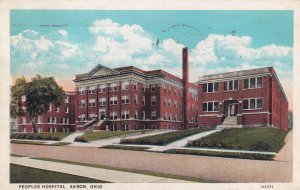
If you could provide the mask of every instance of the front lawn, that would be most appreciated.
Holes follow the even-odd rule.
[[[10,182],[13,183],[105,183],[105,181],[103,181],[95,179],[83,177],[69,174],[65,174],[63,173],[44,170],[28,167],[12,164],[10,164]]]
[[[16,140],[12,140],[9,142],[16,144],[26,144],[37,145],[41,145],[45,144],[45,142],[39,141],[28,141]]]
[[[144,137],[133,139],[121,139],[121,144],[143,144],[156,145],[160,145],[162,146],[170,143],[183,138],[199,133],[211,130],[213,129],[203,129],[195,128],[193,129],[183,130],[171,132],[166,133],[162,134],[155,135]]]
[[[26,139],[31,140],[35,139],[40,140],[61,140],[71,134],[73,133],[68,133],[58,132],[56,133],[36,133],[38,134],[30,133],[25,133],[13,134],[9,137],[12,139]]]
[[[260,128],[239,128],[225,129],[220,132],[216,133],[200,139],[189,142],[187,146],[192,147],[207,147],[211,148],[232,149],[244,150],[259,151],[264,151],[277,152],[281,149],[284,144],[284,140],[288,132],[281,130],[277,129],[268,127],[262,127]]]
[[[251,153],[245,153],[227,152],[221,152],[211,151],[195,150],[177,149],[170,149],[163,152],[166,153],[180,154],[199,155],[206,156],[221,157],[236,158],[243,159],[247,159],[264,160],[273,160],[274,156],[274,155],[265,154]]]
[[[88,132],[83,135],[82,138],[87,141],[93,141],[102,139],[116,136],[120,136],[122,135],[135,133],[142,132],[140,131],[101,131],[99,132]]]

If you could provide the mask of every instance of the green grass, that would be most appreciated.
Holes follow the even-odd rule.
[[[284,144],[284,140],[288,132],[282,130],[266,127],[262,127],[260,128],[243,128],[225,129],[220,132],[211,135],[194,141],[188,143],[188,147],[207,147],[212,148],[233,149],[243,150],[260,151],[264,151],[277,152],[281,149]]]
[[[98,148],[111,149],[115,149],[130,150],[137,151],[141,151],[151,148],[149,147],[142,147],[130,146],[114,145],[105,145],[107,146],[100,147]]]
[[[58,142],[51,144],[46,144],[49,146],[63,146],[71,144],[72,143],[66,142]]]
[[[12,140],[9,142],[16,144],[26,144],[37,145],[41,145],[45,144],[45,142],[39,141],[28,141],[16,140]]]
[[[163,152],[166,153],[180,154],[199,155],[204,156],[221,157],[236,158],[243,159],[247,159],[264,160],[273,160],[274,156],[274,155],[263,154],[251,153],[244,153],[226,152],[221,152],[209,151],[195,150],[177,149],[170,149]]]
[[[105,181],[98,180],[90,178],[83,177],[69,174],[65,174],[63,173],[44,170],[28,167],[12,164],[10,164],[10,182],[13,183],[105,183]]]
[[[109,166],[93,164],[83,163],[70,161],[53,159],[45,158],[31,158],[34,159],[43,160],[57,162],[61,163],[72,164],[77,165],[90,167],[99,168],[112,170],[121,171],[133,173],[142,174],[160,177],[176,179],[180,180],[184,180],[193,182],[210,183],[217,183],[220,181],[216,181],[210,180],[197,178],[191,177],[183,176],[168,174],[161,173],[145,170],[132,169]]]
[[[102,139],[111,137],[120,136],[122,135],[135,133],[142,132],[140,131],[102,131],[98,132],[88,132],[83,135],[83,139],[85,139],[87,141],[93,141]]]
[[[15,157],[27,157],[27,156],[15,154],[10,154],[10,156]]]
[[[160,146],[165,145],[180,139],[199,133],[211,130],[213,129],[202,129],[197,128],[193,129],[183,130],[178,131],[170,132],[162,134],[154,135],[146,137],[139,138],[133,139],[121,139],[121,144],[137,144],[162,145]]]
[[[10,138],[13,139],[26,139],[33,140],[31,139],[46,140],[61,140],[71,134],[73,133],[68,133],[58,132],[56,133],[36,133],[38,134],[30,133],[13,134],[12,134]],[[37,139],[36,137],[37,135]]]

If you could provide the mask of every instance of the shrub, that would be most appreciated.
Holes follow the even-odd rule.
[[[88,142],[81,136],[77,136],[74,141],[75,142]]]
[[[256,142],[258,143],[253,144],[250,146],[250,150],[259,151],[269,151],[271,150],[271,146],[268,144],[264,142],[260,141]]]

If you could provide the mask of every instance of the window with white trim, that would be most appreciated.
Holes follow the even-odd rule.
[[[116,96],[112,96],[111,98],[110,96],[110,104],[112,105],[116,105],[118,101]]]
[[[169,120],[172,120],[172,113],[169,113]]]
[[[123,111],[122,112],[122,119],[129,119],[129,110],[125,110]]]
[[[97,116],[95,113],[91,113],[90,115],[89,113],[89,120],[91,121],[92,120],[96,120]]]
[[[151,96],[151,104],[152,106],[156,106],[156,96]]]
[[[122,97],[122,104],[129,104],[130,103],[130,99],[129,95],[125,95],[123,96]]]
[[[166,85],[163,85],[164,93],[166,93]]]
[[[217,82],[213,82],[215,83],[207,83],[202,85],[202,92],[204,93],[211,92],[215,92],[219,91],[219,83]]]
[[[118,116],[117,117],[117,112],[113,111],[114,112],[110,112],[110,120],[117,120]]]
[[[81,108],[85,107],[85,100],[80,100],[79,103],[79,107]]]
[[[89,89],[89,94],[94,94],[95,92],[95,86],[90,86]]]
[[[104,97],[100,98],[99,99],[99,106],[105,106],[106,104],[106,98],[102,98]]]
[[[133,89],[135,90],[139,89],[138,88],[137,82],[133,82],[132,85],[133,83]]]
[[[99,87],[98,92],[102,93],[106,91],[106,85],[104,84],[103,84],[99,85]]]
[[[60,108],[57,106],[56,105],[55,111],[58,112],[59,112]]]
[[[175,100],[174,103],[174,107],[177,108],[177,100]]]
[[[80,89],[79,87],[79,95],[84,95],[85,93],[85,88],[81,87]]]
[[[38,115],[37,123],[42,123],[42,116],[40,115]]]
[[[137,104],[138,102],[138,95],[135,94],[134,97],[134,103]]]
[[[110,86],[110,91],[116,91],[117,89],[117,84],[115,83],[111,83]]]
[[[138,110],[135,110],[134,118],[137,119],[138,119]]]
[[[22,117],[22,124],[26,124],[26,118],[24,117]]]
[[[129,90],[129,81],[124,81],[126,82],[122,82],[122,90]]]
[[[26,95],[22,95],[21,97],[21,101],[24,102],[26,101]]]
[[[261,88],[263,84],[262,81],[263,83],[262,79],[264,78],[260,77],[256,77],[258,78],[250,78],[242,80],[244,81],[244,89],[248,89]]]
[[[52,110],[52,106],[53,105],[49,104],[49,108],[48,111],[50,112]]]
[[[156,84],[151,84],[151,92],[155,92],[156,90]]]
[[[168,104],[169,107],[172,107],[172,104],[171,99],[169,99]]]
[[[67,107],[69,106],[65,107],[65,113],[69,113],[69,107]]]
[[[167,112],[165,112],[164,116],[164,120],[167,120]]]
[[[82,122],[86,121],[86,115],[84,114],[82,114],[78,116],[78,121]]]
[[[262,101],[263,98],[251,98],[247,99],[244,99],[243,102],[243,109],[246,110],[261,109],[262,109],[263,104],[262,103],[263,99]]]
[[[89,99],[89,107],[95,107],[96,105],[96,100],[94,99]]]
[[[142,99],[142,104],[145,105],[145,96],[143,96]]]
[[[219,111],[219,102],[215,101],[210,101],[212,102],[204,102],[202,105],[202,109],[203,107],[202,111],[207,112],[215,112]]]
[[[229,81],[225,81],[224,84],[224,91],[231,91],[238,90],[238,80],[231,80]]]
[[[156,110],[153,110],[151,113],[151,119],[154,120],[156,119]]]
[[[69,103],[69,96],[65,96],[65,103]]]

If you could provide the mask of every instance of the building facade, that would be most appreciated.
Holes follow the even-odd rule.
[[[37,123],[37,131],[38,133],[49,132],[71,132],[75,131],[75,93],[73,92],[65,92],[65,98],[63,103],[61,106],[57,107],[55,105],[51,104],[48,112],[42,115],[38,116]],[[18,132],[21,133],[32,133],[33,129],[29,116],[21,116],[23,117],[18,117]],[[21,100],[22,108],[26,110],[26,97],[25,95],[21,97]]]
[[[219,74],[204,76],[199,83],[198,87],[200,94],[200,105],[198,120],[199,126],[201,127],[222,125],[229,118],[231,118],[231,122],[236,125],[245,127],[250,126],[267,126],[279,128],[284,130],[288,130],[288,101],[273,67],[268,67],[256,69],[248,70]]]
[[[77,129],[82,130],[93,125],[93,129],[120,130],[149,129],[183,129],[184,126],[191,127],[197,127],[198,103],[198,89],[197,85],[189,83],[187,79],[185,82],[179,78],[164,71],[160,70],[144,71],[134,67],[123,67],[112,69],[102,65],[98,65],[88,73],[76,76],[75,82],[76,88],[76,101],[75,108]],[[183,119],[187,122],[183,126]],[[187,52],[185,58],[187,64]],[[188,76],[188,71],[186,70],[186,76]],[[185,106],[189,109],[184,109]]]

